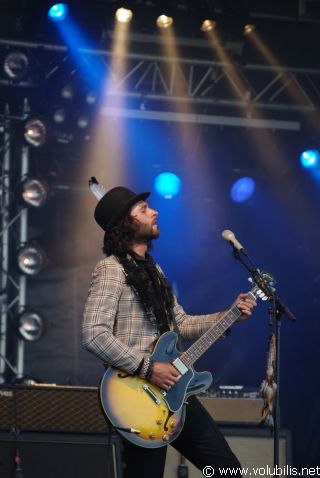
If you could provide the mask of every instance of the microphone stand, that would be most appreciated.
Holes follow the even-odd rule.
[[[272,303],[272,314],[275,320],[275,347],[276,351],[275,366],[276,381],[277,387],[273,410],[274,430],[273,428],[274,442],[274,468],[279,467],[279,446],[280,424],[280,403],[279,399],[280,395],[280,336],[281,318],[283,314],[291,321],[296,321],[295,317],[289,309],[274,292],[267,283],[265,279],[248,255],[245,249],[238,250],[230,240],[230,243],[233,249],[233,257],[241,263],[250,274],[255,283],[265,294]],[[246,263],[242,256],[246,258],[248,263]]]

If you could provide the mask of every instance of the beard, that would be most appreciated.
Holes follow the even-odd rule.
[[[148,225],[139,223],[137,222],[134,227],[135,231],[135,235],[134,239],[136,243],[144,243],[148,244],[148,248],[151,244],[151,241],[160,237],[160,231],[156,226],[156,228],[152,225]]]

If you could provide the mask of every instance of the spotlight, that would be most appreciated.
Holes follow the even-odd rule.
[[[26,341],[31,342],[39,340],[42,336],[44,332],[44,321],[42,317],[37,313],[33,311],[27,311],[27,310],[18,316],[16,323],[16,331],[19,337]]]
[[[163,14],[157,17],[156,23],[159,28],[169,28],[173,23],[173,18],[169,16]]]
[[[60,108],[56,110],[55,110],[53,114],[53,120],[56,124],[60,124],[64,122],[66,118],[66,114],[64,109]]]
[[[97,101],[97,93],[94,91],[88,91],[88,93],[86,95],[86,103],[90,105],[92,105],[96,103]]]
[[[132,21],[133,14],[132,10],[125,8],[118,8],[115,15],[117,21],[121,23],[130,23],[131,19]]]
[[[49,9],[48,14],[48,18],[53,22],[58,22],[62,21],[67,17],[69,9],[68,5],[63,3],[59,3],[54,5]]]
[[[216,26],[216,22],[214,20],[206,19],[202,22],[201,29],[201,31],[205,32],[212,31]]]
[[[248,35],[256,29],[254,28],[256,28],[254,24],[246,24],[243,29],[243,33],[244,35]]]
[[[89,123],[89,119],[86,115],[82,114],[84,115],[79,116],[77,120],[77,124],[78,128],[82,129],[86,129],[88,127]]]
[[[315,149],[311,150],[305,150],[300,156],[300,161],[303,167],[306,168],[315,168],[318,166],[320,155],[319,151]]]
[[[234,202],[243,202],[249,199],[253,194],[255,190],[255,181],[250,177],[244,177],[235,181],[231,188],[230,195],[231,197]]]
[[[166,199],[170,199],[175,196],[178,195],[181,189],[181,179],[176,175],[169,172],[165,172],[160,174],[155,178],[154,185],[155,189],[158,193],[160,195]]]
[[[33,178],[27,178],[22,184],[22,197],[26,204],[37,208],[42,207],[46,203],[48,196],[49,188],[48,184],[44,181],[39,179]]]
[[[39,246],[27,244],[27,245],[21,247],[18,253],[18,265],[21,271],[25,274],[29,276],[34,276],[38,274],[42,269],[46,263],[46,257],[44,251]]]
[[[42,120],[38,119],[29,119],[25,125],[24,137],[27,142],[32,145],[36,147],[40,147],[45,143],[47,136],[47,129],[45,124]]]
[[[68,84],[64,86],[63,87],[61,90],[61,97],[67,100],[72,100],[74,96],[74,91],[73,87],[69,84]]]
[[[20,51],[15,51],[8,53],[4,60],[4,71],[10,79],[15,81],[19,81],[23,78],[28,74],[30,65],[29,64],[29,60],[26,54]]]

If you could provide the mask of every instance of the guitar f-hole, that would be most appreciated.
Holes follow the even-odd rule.
[[[168,427],[167,424],[169,420],[173,414],[173,412],[169,410],[167,418],[164,424],[164,430],[167,431],[168,431]]]

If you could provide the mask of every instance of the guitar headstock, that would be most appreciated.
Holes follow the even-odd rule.
[[[260,287],[255,283],[254,283],[252,277],[248,278],[248,281],[253,284],[252,288],[251,288],[250,292],[255,298],[259,298],[264,301],[270,299],[275,291],[276,290],[274,286],[276,282],[273,275],[271,273],[264,271],[258,271],[263,280],[263,282],[266,286],[266,288],[262,287]],[[272,294],[268,294],[266,290],[264,289],[269,289],[269,290]]]

